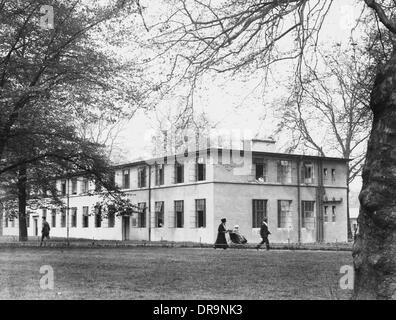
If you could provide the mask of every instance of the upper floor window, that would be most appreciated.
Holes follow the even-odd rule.
[[[62,180],[61,183],[61,194],[62,196],[66,196],[67,190],[67,184],[66,180]]]
[[[145,167],[139,167],[138,170],[138,188],[141,188],[146,187],[146,172],[147,168]]]
[[[254,199],[253,202],[253,214],[252,219],[253,223],[252,227],[255,228],[260,228],[265,217],[266,219],[267,215],[267,200],[262,200]]]
[[[196,181],[202,181],[206,180],[206,164],[204,163],[198,163],[200,162],[196,163]]]
[[[279,160],[277,163],[277,182],[282,183],[290,183],[291,181],[291,161],[283,160]]]
[[[255,179],[259,181],[260,182],[266,182],[267,180],[267,162],[261,162],[255,164]]]
[[[177,162],[175,164],[175,183],[183,183],[184,181],[184,164]]]
[[[323,219],[324,217],[324,222],[328,222],[328,206],[324,206],[324,214]]]
[[[83,193],[87,193],[89,189],[89,183],[88,179],[84,178],[82,181],[81,186],[81,192]]]
[[[71,190],[72,188],[71,192],[73,195],[77,194],[77,179],[75,178],[74,177],[71,181]]]
[[[278,228],[291,228],[292,226],[291,204],[293,202],[290,200],[278,200]]]
[[[155,185],[158,186],[163,185],[164,183],[164,165],[162,164],[156,164],[155,169]]]
[[[304,183],[313,183],[314,173],[314,168],[313,163],[307,162],[303,164],[302,173],[302,175]]]
[[[122,187],[125,189],[129,189],[130,187],[130,170],[128,169],[126,169],[122,171],[122,179],[123,177],[122,183]]]
[[[333,183],[336,179],[336,169],[332,168],[334,169],[331,169],[331,177]]]

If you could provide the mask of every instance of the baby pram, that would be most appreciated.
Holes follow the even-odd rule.
[[[237,244],[245,244],[247,243],[247,239],[242,235],[239,232],[239,226],[235,226],[233,230],[229,232],[230,239],[232,243]]]

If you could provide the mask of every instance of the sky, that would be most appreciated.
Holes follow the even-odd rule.
[[[214,82],[208,80],[202,87],[197,94],[194,105],[197,110],[204,112],[212,123],[217,123],[219,128],[233,130],[250,130],[260,138],[268,137],[276,128],[277,123],[274,114],[279,97],[287,94],[285,87],[288,73],[287,66],[278,63],[275,72],[269,75],[271,85],[265,87],[262,82],[263,73],[252,74],[249,78],[219,79]],[[363,1],[349,0],[335,0],[331,8],[321,31],[321,46],[330,46],[336,42],[346,47],[350,35],[350,31],[360,14],[363,7]],[[125,152],[123,152],[125,160],[132,160],[149,154],[151,147],[148,133],[155,125],[155,112],[148,113],[138,112],[124,127],[118,137],[117,142]],[[357,190],[361,188],[361,180],[357,178],[351,188]],[[173,101],[167,101],[158,107],[163,108],[172,106]]]

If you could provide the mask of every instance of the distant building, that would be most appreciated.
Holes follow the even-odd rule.
[[[212,243],[216,240],[217,230],[221,218],[226,217],[229,230],[238,223],[240,231],[247,239],[249,243],[256,243],[260,240],[259,229],[263,218],[267,217],[271,233],[270,240],[277,243],[298,242],[347,242],[346,187],[347,159],[269,152],[268,148],[274,143],[270,140],[253,140],[248,150],[233,150],[218,148],[211,148],[192,152],[188,155],[170,155],[154,159],[123,164],[115,167],[115,182],[142,211],[131,216],[111,216],[102,220],[100,215],[91,214],[92,208],[99,199],[99,194],[88,196],[87,191],[96,189],[94,183],[78,177],[67,180],[57,180],[57,187],[64,200],[69,194],[69,210],[56,208],[39,208],[30,214],[28,233],[32,237],[40,234],[41,218],[44,214],[51,227],[51,237],[65,237],[67,228],[71,238],[166,241],[189,241],[207,243]],[[18,220],[3,219],[4,235],[18,235]]]
[[[359,213],[359,208],[349,208],[350,223],[351,231],[352,231],[352,235],[356,235],[355,234],[357,230],[358,224],[357,225],[357,220]]]

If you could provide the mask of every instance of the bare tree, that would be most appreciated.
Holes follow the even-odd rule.
[[[319,71],[307,65],[303,80],[297,91],[290,87],[291,97],[286,100],[281,111],[281,120],[278,126],[278,132],[293,136],[293,139],[288,139],[287,151],[298,150],[310,153],[314,152],[322,156],[339,156],[350,160],[347,173],[347,205],[348,237],[353,238],[349,221],[349,185],[361,171],[365,159],[366,147],[372,120],[372,115],[369,108],[370,92],[374,82],[374,76],[371,69],[366,67],[370,57],[367,53],[360,54],[355,43],[352,49],[345,52],[340,50],[340,45],[335,45],[336,49],[325,54],[319,53],[324,65],[324,71]]]
[[[158,27],[159,34],[153,38],[153,43],[163,48],[162,57],[167,54],[173,61],[168,76],[189,80],[193,84],[199,76],[205,72],[215,71],[219,73],[230,72],[254,71],[267,68],[276,62],[291,60],[296,61],[295,68],[296,82],[301,84],[304,65],[304,59],[311,50],[316,48],[324,20],[333,1],[301,0],[279,0],[273,1],[251,0],[220,0],[215,2],[204,0],[167,1],[173,12],[168,17],[151,28]],[[360,234],[356,241],[354,250],[355,280],[354,297],[359,299],[368,298],[390,299],[395,297],[396,254],[394,250],[395,242],[396,220],[394,214],[396,206],[396,157],[395,129],[396,125],[396,99],[394,93],[396,89],[396,53],[394,51],[384,67],[379,69],[371,93],[370,108],[373,114],[373,121],[363,173],[363,186],[360,196],[361,205],[359,219]],[[386,33],[396,34],[395,2],[390,0],[377,1],[365,0],[360,2],[372,9],[379,24],[383,25]],[[281,46],[282,42],[291,44],[286,50]],[[310,65],[314,69],[315,60]]]

